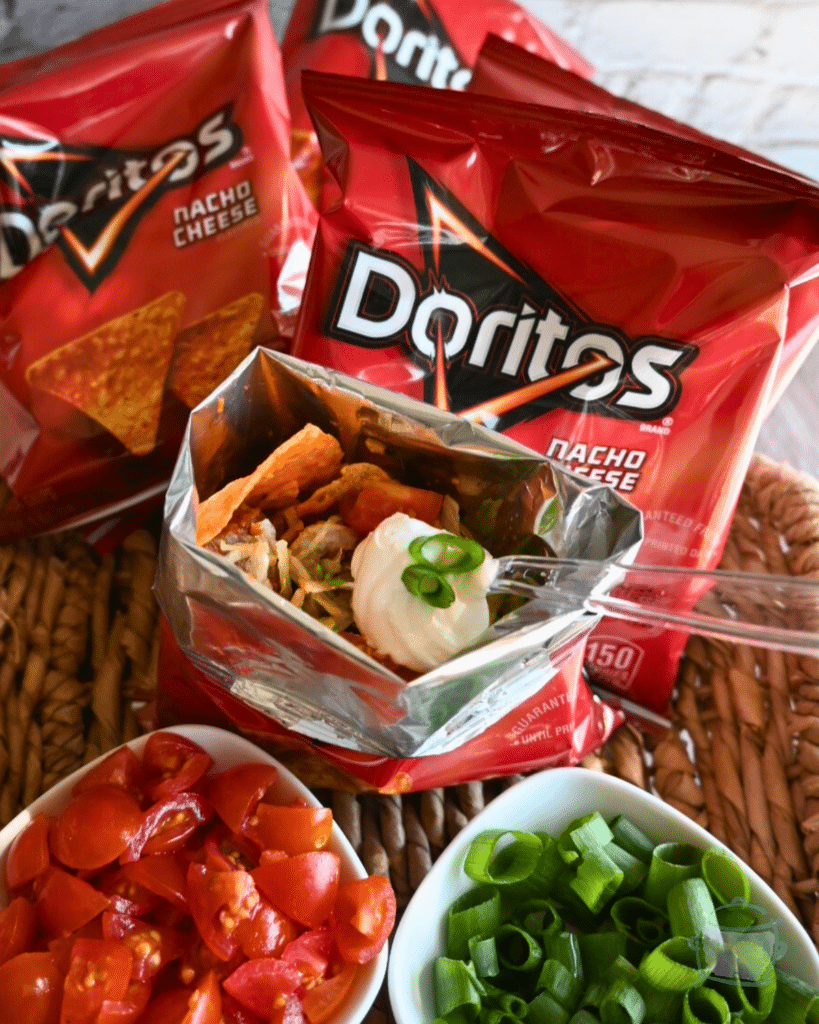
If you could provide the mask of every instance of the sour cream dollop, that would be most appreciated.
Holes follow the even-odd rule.
[[[488,591],[497,571],[496,560],[487,552],[482,564],[474,571],[446,577],[455,592],[455,601],[447,608],[433,608],[408,590],[401,579],[403,571],[414,563],[408,549],[414,539],[421,536],[431,536],[446,532],[402,513],[396,513],[385,520],[357,546],[353,554],[351,569],[353,578],[352,609],[358,628],[371,647],[397,663],[419,672],[427,672],[452,658],[479,638],[489,625]]]

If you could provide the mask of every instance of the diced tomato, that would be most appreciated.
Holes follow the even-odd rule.
[[[249,960],[237,968],[223,983],[225,990],[247,1009],[261,1017],[266,1019],[274,1008],[284,1005],[288,996],[296,992],[301,982],[301,977],[297,967],[275,958],[265,958],[256,960]]]
[[[104,1000],[95,1024],[132,1024],[139,1020],[148,1003],[151,993],[151,987],[149,983],[136,981],[132,979],[124,996],[121,1000]]]
[[[0,909],[0,965],[22,953],[30,951],[37,927],[37,919],[33,905],[25,897],[19,897],[11,901],[7,907]]]
[[[100,763],[86,773],[73,787],[72,794],[76,795],[86,790],[99,785],[111,785],[124,789],[140,801],[144,794],[145,772],[142,763],[130,747],[122,746],[103,759]]]
[[[148,776],[147,791],[152,800],[156,801],[171,797],[191,789],[207,773],[214,763],[212,758],[198,745],[182,736],[168,732],[155,732],[148,737],[143,753],[143,763]]]
[[[0,1021],[22,1024],[58,1024],[63,991],[63,976],[50,952],[28,952],[19,955],[0,966]]]
[[[203,843],[206,859],[210,859],[214,864],[221,864],[223,869],[228,870],[240,869],[249,870],[257,865],[259,853],[258,848],[248,837],[232,833],[226,825],[219,820],[206,836]]]
[[[240,921],[237,927],[236,935],[243,953],[250,959],[279,956],[288,944],[294,940],[297,934],[297,928],[294,922],[271,905],[265,898],[260,896],[259,902],[248,918]]]
[[[293,919],[311,929],[316,929],[326,920],[332,911],[338,887],[340,863],[338,855],[328,851],[317,851],[269,861],[261,865],[251,873],[259,888],[274,906]]]
[[[167,901],[181,911],[187,911],[185,868],[179,856],[175,854],[157,854],[124,865],[121,870],[124,878]]]
[[[74,944],[69,972],[65,980],[61,1014],[61,1024],[94,1024],[105,1001],[121,1001],[125,996],[131,979],[132,955],[129,949],[120,942],[105,940],[78,939]]]
[[[124,789],[109,784],[86,789],[74,796],[53,821],[50,832],[50,849],[55,858],[66,867],[83,870],[97,870],[113,862],[122,854],[137,832],[143,817],[142,809],[134,797]]]
[[[51,868],[47,874],[45,882],[37,898],[35,906],[38,919],[47,938],[54,938],[69,935],[88,923],[109,907],[109,899],[87,882],[57,868]]]
[[[44,814],[40,814],[17,836],[11,845],[6,862],[6,884],[8,889],[12,891],[23,887],[45,872],[50,863],[48,836],[50,819]]]
[[[191,863],[187,873],[188,900],[191,913],[200,935],[209,948],[222,960],[227,961],[239,951],[237,928],[241,920],[249,918],[259,902],[259,895],[252,877],[248,872],[218,870],[203,864]]]
[[[316,808],[305,806],[287,806],[259,803],[245,825],[244,833],[263,849],[279,849],[291,855],[324,849],[329,841],[333,825],[332,811],[328,808]]]
[[[283,1005],[278,1005],[273,1008],[269,1018],[270,1024],[305,1024],[306,1020],[302,1006],[302,1002],[298,995],[293,994],[287,997]]]
[[[161,901],[159,896],[128,875],[124,867],[108,870],[97,878],[96,888],[110,898],[110,910],[136,917],[143,917],[158,907]]]
[[[225,1024],[260,1024],[260,1019],[257,1015],[253,1014],[239,1003],[235,998],[228,993],[223,991],[222,996],[222,1019]],[[296,1001],[298,1004],[298,997],[293,997]]]
[[[131,950],[133,958],[132,977],[138,981],[145,982],[153,978],[168,963],[181,957],[183,951],[181,937],[172,929],[155,924],[143,922],[125,915],[106,911],[102,916],[102,924],[103,936],[107,939],[120,941]]]
[[[208,973],[194,990],[186,989],[175,989],[164,993],[151,1000],[143,1014],[139,1019],[139,1024],[220,1024],[222,1015],[221,1006],[221,994],[218,978],[212,973]]]
[[[381,875],[374,875],[364,879],[351,881],[339,886],[334,909],[335,939],[340,955],[348,962],[363,964],[374,958],[380,951],[391,933],[396,918],[396,901],[393,889],[389,881]]]
[[[241,833],[245,822],[266,792],[275,781],[278,773],[275,766],[263,763],[248,763],[239,765],[213,776],[210,780],[208,794],[218,815],[233,833]]]
[[[327,975],[333,948],[333,938],[329,930],[325,928],[317,930],[309,930],[301,934],[288,945],[282,954],[281,959],[297,967],[301,975],[304,988],[309,988]]]
[[[212,806],[199,793],[185,792],[158,801],[146,811],[134,835],[121,856],[122,863],[137,861],[142,857],[160,853],[168,853],[181,848],[195,831],[212,817]]]
[[[339,510],[344,523],[362,536],[369,534],[385,519],[396,513],[401,512],[432,525],[438,519],[443,501],[443,494],[409,486],[393,481],[375,481],[364,486],[350,505],[342,501]]]
[[[356,978],[359,969],[356,964],[346,963],[338,974],[324,980],[307,990],[302,997],[302,1007],[306,1018],[312,1024],[324,1024],[336,1014],[343,1004]]]

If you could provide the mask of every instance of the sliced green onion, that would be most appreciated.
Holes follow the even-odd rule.
[[[705,960],[702,948],[698,946],[697,940],[678,936],[669,939],[646,954],[639,966],[639,972],[651,986],[662,991],[678,992],[682,993],[702,983],[710,974],[713,964]]]
[[[537,992],[546,991],[562,1006],[571,1012],[575,1009],[583,991],[582,978],[574,975],[559,961],[552,959],[548,959],[544,963],[536,985]]]
[[[619,978],[613,982],[602,1001],[600,1005],[600,1017],[603,1024],[641,1024],[646,1015],[646,1005],[637,989],[623,978]]]
[[[586,1009],[580,1009],[570,1019],[569,1024],[600,1024],[600,1018],[597,1016],[591,1013]]]
[[[408,591],[432,607],[441,608],[449,608],[455,600],[455,593],[451,585],[435,570],[412,564],[403,571],[401,578],[404,585]]]
[[[619,956],[625,956],[627,947],[626,936],[620,932],[600,932],[578,935],[578,941],[581,954],[581,958],[587,982],[591,985],[605,978],[609,969]]]
[[[683,1004],[683,1024],[730,1024],[731,1018],[731,1011],[725,999],[716,990],[706,987],[693,988],[685,993]]]
[[[629,819],[623,815],[618,815],[611,821],[610,826],[614,841],[633,856],[640,860],[647,865],[650,863],[653,851],[657,845],[635,824]]]
[[[438,957],[434,963],[434,987],[436,1010],[439,1017],[446,1017],[454,1011],[463,1011],[470,1020],[477,1017],[481,1007],[481,995],[472,974],[461,960],[442,957]]]
[[[478,936],[471,936],[468,941],[468,952],[470,961],[474,967],[477,976],[482,979],[496,976],[499,971],[498,957],[495,936],[490,936],[485,938]]]
[[[544,958],[543,949],[537,940],[523,929],[510,923],[501,926],[496,932],[494,937],[497,949],[498,961],[500,966],[508,970],[520,972],[529,972],[539,968]]]
[[[716,952],[722,944],[722,938],[719,923],[708,887],[702,878],[690,878],[673,886],[667,895],[667,906],[671,935],[689,938],[697,936],[702,937],[706,945],[710,944]]]
[[[528,1006],[527,1002],[520,996],[510,993],[503,993],[499,1000],[500,1008],[511,1015],[519,1019],[525,1017]]]
[[[716,908],[717,918],[722,931],[740,933],[753,928],[758,924],[759,916],[752,906],[741,901],[735,901],[730,904]]]
[[[568,1024],[570,1014],[548,991],[540,991],[528,1005],[526,1020],[527,1024]]]
[[[657,907],[636,896],[626,896],[617,900],[611,907],[611,918],[616,928],[631,940],[640,945],[652,948],[669,937],[668,917]]]
[[[622,871],[601,846],[589,844],[588,848],[584,850],[574,878],[569,881],[569,887],[593,914],[599,913],[621,885],[624,876]]]
[[[574,820],[563,832],[558,842],[558,849],[564,861],[569,864],[576,862],[584,852],[591,848],[604,847],[613,840],[612,833],[599,811]]]
[[[536,868],[542,852],[542,843],[533,833],[502,830],[486,830],[473,840],[464,863],[464,873],[476,883],[506,886],[518,883],[528,878]],[[513,841],[497,850],[500,840],[512,836]]]
[[[819,993],[801,980],[780,967],[776,968],[777,984],[773,1005],[771,1011],[771,1018],[781,1024],[819,1024]]]
[[[678,843],[666,843],[656,846],[653,852],[642,896],[646,901],[664,909],[668,893],[673,886],[680,882],[698,875],[702,856],[702,852],[690,844]]]
[[[440,533],[435,535],[417,537],[409,545],[409,554],[420,567],[432,570],[437,573],[457,575],[473,571],[481,565],[485,558],[485,552],[482,546],[474,540],[445,533]],[[431,545],[436,546],[440,549],[434,557],[428,558],[424,550]]]
[[[618,889],[619,894],[625,895],[637,889],[642,883],[648,872],[647,865],[627,851],[615,842],[610,842],[604,847],[604,851],[623,873],[623,879]]]
[[[515,908],[513,912],[513,920],[531,934],[541,938],[561,931],[563,926],[562,918],[553,903],[545,899],[531,899],[525,901]]]
[[[544,952],[547,959],[555,960],[563,965],[573,977],[578,978],[582,983],[584,979],[583,960],[580,947],[579,935],[572,932],[563,932],[548,935],[544,941]]]
[[[723,906],[740,900],[746,904],[750,901],[750,884],[744,871],[735,858],[721,850],[711,849],[704,852],[701,863],[701,875],[712,894],[717,906]]]
[[[741,1014],[744,1024],[759,1024],[768,1018],[774,1004],[777,985],[777,975],[768,953],[763,947],[753,941],[738,941],[729,949],[723,950],[714,970],[714,975],[708,984],[719,992],[726,1000],[732,1012]]]
[[[450,908],[447,915],[447,955],[452,958],[463,959],[469,954],[469,941],[471,937],[487,938],[494,934],[501,922],[501,902],[498,890],[490,887],[480,887],[463,894]]]

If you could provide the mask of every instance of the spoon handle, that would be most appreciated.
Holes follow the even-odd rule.
[[[551,614],[581,608],[618,618],[660,627],[679,628],[708,637],[811,656],[819,656],[819,581],[784,576],[680,568],[508,555],[499,560],[499,569],[491,591],[539,600]]]

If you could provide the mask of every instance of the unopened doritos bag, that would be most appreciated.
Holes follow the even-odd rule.
[[[316,136],[301,93],[301,71],[306,69],[441,88],[463,90],[469,82],[472,66],[487,33],[498,33],[517,44],[581,75],[591,75],[593,68],[576,50],[512,0],[295,0],[281,49],[292,117],[292,155],[299,174],[317,205],[321,205],[322,160]]]
[[[791,288],[800,282],[802,330],[811,337],[819,325],[819,294],[815,283],[819,262],[819,187],[702,144],[609,117],[448,92],[440,95],[389,83],[352,83],[340,77],[308,74],[303,85],[340,196],[320,221],[295,342],[295,355],[426,400],[508,434],[536,451],[620,492],[644,512],[645,536],[638,561],[712,569],[718,560],[792,325]],[[589,641],[587,663],[598,678],[640,703],[660,710],[668,704],[683,637],[652,628],[607,623]],[[804,316],[811,295],[813,315]]]
[[[816,183],[759,155],[703,133],[692,127],[638,104],[614,95],[591,81],[538,56],[495,35],[489,35],[485,41],[476,61],[468,91],[498,98],[601,114],[648,126],[735,156],[739,159],[767,168],[773,174],[780,174],[813,190]],[[769,411],[778,400],[816,341],[814,314],[816,291],[812,282],[791,281],[789,289],[788,328],[768,407]]]
[[[0,68],[0,423],[0,475],[9,490],[0,514],[0,538],[32,533],[87,520],[161,492],[172,468],[188,413],[262,340],[274,345],[292,332],[316,217],[288,160],[289,126],[280,62],[265,0],[172,0],[59,49]]]

